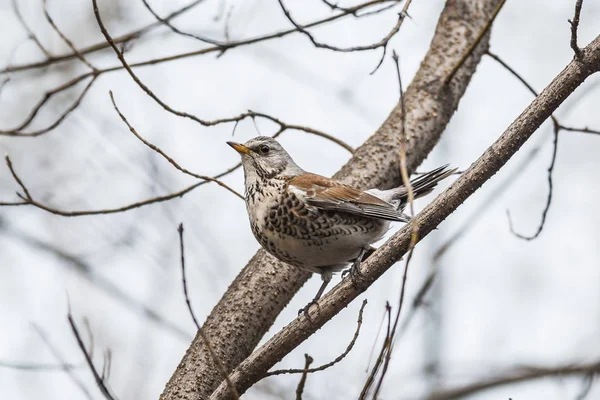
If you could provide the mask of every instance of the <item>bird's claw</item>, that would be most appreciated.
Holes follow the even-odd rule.
[[[317,309],[320,309],[320,307],[317,299],[313,299],[310,303],[308,303],[305,307],[300,309],[298,312],[298,316],[302,314],[311,322],[312,322],[312,320],[309,313],[312,306],[315,305],[317,306]]]

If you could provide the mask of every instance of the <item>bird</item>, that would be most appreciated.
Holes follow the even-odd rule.
[[[252,233],[263,248],[277,259],[291,265],[321,275],[322,283],[315,297],[299,314],[303,312],[308,316],[308,311],[321,297],[334,274],[351,266],[348,270],[352,276],[360,273],[359,266],[364,257],[374,250],[371,245],[381,239],[389,229],[391,221],[409,222],[410,218],[402,212],[408,203],[408,189],[404,184],[390,190],[371,189],[363,191],[344,184],[331,178],[308,172],[298,166],[286,150],[273,138],[259,135],[243,144],[230,141],[226,143],[240,154],[244,174],[245,202]],[[457,171],[445,165],[410,180],[414,198],[429,194],[440,181]]]

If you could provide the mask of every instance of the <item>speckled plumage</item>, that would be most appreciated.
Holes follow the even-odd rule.
[[[256,137],[243,145],[228,142],[242,157],[245,179],[245,201],[253,234],[264,249],[277,258],[291,265],[320,274],[324,282],[314,301],[320,297],[333,273],[339,271],[356,260],[355,267],[371,244],[379,240],[388,229],[391,221],[407,222],[408,218],[402,213],[407,201],[407,189],[402,186],[389,190],[372,189],[367,191],[358,190],[326,177],[306,172],[298,166],[278,142],[268,137]],[[437,183],[454,172],[445,166],[410,181],[416,198],[431,192]]]

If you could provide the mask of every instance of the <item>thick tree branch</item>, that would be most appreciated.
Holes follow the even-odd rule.
[[[487,34],[456,74],[450,85],[442,86],[442,82],[471,44],[489,19],[499,0],[458,0],[447,3],[441,15],[430,48],[405,96],[406,118],[406,143],[407,169],[413,172],[435,145],[455,110],[483,54],[487,49],[489,38]],[[264,252],[259,251],[237,277],[208,317],[204,326],[206,334],[213,339],[216,352],[230,371],[248,356],[285,306],[309,277],[309,273],[276,261]],[[402,122],[401,108],[398,103],[381,127],[365,144],[355,151],[353,158],[334,177],[340,181],[360,188],[397,186],[401,181],[398,156]],[[183,399],[206,399],[221,382],[218,372],[213,366],[201,338],[198,334],[160,397],[164,400]]]
[[[446,190],[364,262],[361,273],[361,279],[353,282],[345,280],[336,286],[319,301],[319,312],[312,316],[310,321],[302,314],[284,328],[240,364],[229,377],[241,394],[261,377],[264,372],[315,332],[365,290],[410,249],[413,229],[418,228],[420,240],[434,229],[503,166],[520,148],[545,120],[549,118],[558,107],[587,77],[600,70],[600,35],[593,42],[581,51],[581,56],[573,60],[542,92],[488,149]],[[226,399],[229,393],[226,385],[222,384],[211,396],[211,400]]]

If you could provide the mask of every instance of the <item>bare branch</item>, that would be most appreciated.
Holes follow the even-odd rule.
[[[121,119],[128,127],[132,134],[143,143],[154,151],[159,154],[178,170],[185,174],[202,180],[216,183],[243,200],[245,197],[218,179],[211,177],[194,173],[182,167],[173,159],[167,155],[164,151],[147,141],[137,133],[135,129],[117,107],[112,91],[109,91],[111,101],[115,110]]]
[[[309,367],[313,361],[313,359],[310,355],[306,354],[305,355],[305,366],[303,370],[302,376],[298,384],[296,391],[296,400],[302,400],[302,397],[307,377]]]
[[[594,131],[587,128],[577,128],[567,127],[561,124],[555,116],[551,114],[551,118],[553,123],[553,147],[551,161],[547,171],[547,177],[549,189],[545,206],[542,213],[541,221],[535,233],[530,236],[517,233],[513,228],[512,221],[510,217],[510,213],[507,210],[507,215],[509,222],[509,230],[518,238],[529,241],[537,238],[541,233],[545,224],[546,218],[551,204],[553,191],[553,184],[552,175],[556,160],[558,144],[558,136],[561,130],[576,132],[600,134],[600,131]],[[497,55],[492,53],[488,49],[487,54],[491,57],[506,69],[522,83],[526,86],[529,91],[536,96],[538,95],[535,89],[519,74]]]
[[[75,52],[71,53],[55,56],[49,56],[44,60],[36,62],[13,66],[8,66],[5,68],[0,70],[0,75],[13,72],[18,72],[33,69],[46,67],[56,63],[70,60],[79,57]],[[162,26],[162,22],[155,22],[135,31],[126,34],[114,39],[115,43],[126,43],[138,38],[158,27]],[[195,0],[190,3],[173,12],[163,19],[169,21],[182,14],[188,11],[205,0]],[[80,54],[87,54],[99,51],[108,48],[109,44],[105,41],[93,45],[85,47],[80,50]]]
[[[46,49],[40,41],[37,36],[29,27],[24,20],[22,16],[18,7],[17,0],[12,0],[12,7],[15,14],[19,22],[28,35],[28,38],[32,40],[47,58],[51,58],[52,56],[50,52]]]
[[[71,50],[80,61],[91,69],[92,71],[97,72],[97,68],[92,65],[85,57],[83,54],[78,51],[72,41],[68,39],[57,26],[49,14],[47,7],[47,0],[43,0],[43,11],[46,18],[48,22],[56,33],[58,34]]]
[[[507,129],[454,183],[365,261],[362,269],[363,279],[352,282],[343,281],[319,300],[319,313],[311,317],[311,322],[302,314],[284,328],[237,366],[230,376],[232,381],[241,393],[250,386],[269,368],[279,359],[305,340],[366,289],[379,277],[409,250],[415,223],[420,231],[419,240],[426,236],[500,169],[520,148],[538,128],[567,97],[589,76],[600,70],[600,35],[582,50],[582,57],[578,60],[573,60],[519,116]],[[226,385],[221,384],[211,396],[211,400],[226,398],[228,390]]]
[[[300,25],[292,18],[291,14],[284,4],[282,0],[278,0],[280,6],[286,17],[295,28],[309,38],[310,42],[316,47],[331,50],[338,52],[354,52],[370,50],[383,49],[382,57],[375,68],[372,73],[376,71],[382,63],[386,53],[388,43],[399,31],[404,20],[407,15],[407,10],[412,0],[406,0],[403,10],[398,16],[398,20],[396,24],[386,36],[378,42],[369,45],[346,47],[344,48],[331,45],[317,41],[311,33],[304,26]],[[334,8],[339,9],[349,13],[349,9],[344,9],[325,3]],[[354,14],[356,16],[355,11]]]
[[[67,367],[70,365],[64,361],[62,356],[58,350],[54,346],[50,341],[47,334],[41,327],[36,324],[32,324],[32,326],[37,333],[53,355],[57,359],[60,364],[62,369],[83,393],[87,399],[92,400],[93,398],[91,394],[82,381],[73,373],[72,368]]]
[[[66,118],[70,114],[77,108],[97,78],[104,70],[85,74],[62,85],[52,90],[45,93],[41,100],[37,103],[23,122],[14,128],[6,130],[0,130],[0,135],[8,136],[35,137],[49,132],[59,126]],[[83,90],[76,98],[73,102],[55,121],[45,128],[40,129],[28,132],[21,131],[29,126],[42,107],[55,95],[72,87],[90,76],[92,77]]]
[[[521,239],[528,241],[536,239],[541,233],[544,227],[549,209],[552,201],[553,191],[553,181],[552,176],[556,160],[558,141],[560,126],[555,125],[553,132],[553,148],[550,165],[547,170],[548,193],[545,206],[542,212],[541,220],[536,231],[533,235],[529,236],[521,234],[515,231],[510,217],[510,213],[507,209],[507,216],[509,223],[509,228],[512,234]]]
[[[182,275],[182,279],[184,294],[187,306],[191,316],[198,330],[199,335],[201,336],[209,352],[216,367],[221,374],[222,378],[226,381],[231,394],[234,400],[239,400],[239,394],[231,382],[227,373],[224,368],[222,363],[215,351],[210,341],[205,334],[203,328],[199,325],[192,308],[188,293],[187,282],[185,272],[185,254],[183,234],[184,230],[183,223],[180,223],[178,229],[180,244],[180,256]]]
[[[430,47],[412,83],[405,92],[407,130],[416,129],[420,134],[408,138],[407,163],[411,172],[419,165],[436,143],[454,112],[488,43],[486,36],[469,59],[456,75],[454,85],[441,90],[441,82],[470,44],[467,37],[451,35],[457,29],[478,32],[486,21],[481,17],[491,14],[498,0],[479,0],[475,2],[464,0],[455,0],[446,4],[440,18]],[[309,273],[276,261],[263,251],[259,251],[237,277],[209,315],[204,326],[216,347],[220,349],[220,356],[228,369],[232,369],[248,356],[280,312],[309,277]],[[352,158],[334,177],[345,184],[364,189],[375,187],[388,188],[399,186],[401,179],[398,164],[398,127],[401,116],[400,104],[396,106],[378,131],[356,150]],[[208,397],[221,382],[220,375],[213,367],[209,357],[203,350],[204,344],[197,338],[191,345],[161,396],[161,400],[172,400],[180,398],[183,392],[188,399]],[[236,344],[227,340],[223,333],[241,338]],[[426,120],[422,115],[430,115]]]
[[[580,20],[580,16],[583,0],[576,0],[575,9],[573,20],[568,20],[571,26],[571,34],[570,45],[575,54],[576,58],[581,56],[581,50],[578,45],[577,40],[578,27]]]
[[[18,196],[22,198],[26,201],[31,200],[31,196],[27,188],[22,181],[15,171],[9,156],[5,154],[5,161],[13,177],[18,184],[20,186],[24,193],[24,197],[17,193]]]
[[[293,129],[300,130],[326,138],[333,141],[352,152],[352,148],[341,141],[316,130],[295,125],[289,125],[282,122],[276,118],[260,113],[249,111],[234,117],[219,119],[210,121],[202,119],[192,114],[176,110],[171,107],[154,94],[139,78],[132,70],[132,66],[128,64],[123,55],[118,49],[103,23],[97,5],[97,0],[92,0],[94,7],[94,13],[98,24],[102,33],[107,41],[111,46],[125,69],[140,88],[164,109],[169,112],[180,117],[187,118],[199,123],[204,126],[211,126],[224,123],[237,122],[246,118],[262,117],[276,123],[280,126],[280,133],[287,129]]]
[[[329,368],[343,360],[349,353],[352,349],[359,335],[363,320],[363,311],[367,303],[366,298],[363,302],[359,311],[356,330],[352,339],[343,353],[330,362],[322,365],[318,367],[301,369],[286,369],[271,371],[266,373],[263,378],[277,375],[286,374],[308,373],[312,373],[322,371]]]
[[[175,33],[180,35],[198,40],[204,43],[208,43],[213,45],[222,46],[222,43],[216,40],[189,33],[180,30],[172,25],[168,20],[161,17],[155,12],[147,1],[148,0],[141,0],[146,8],[159,22],[167,27]]]
[[[36,372],[43,371],[68,371],[82,367],[81,365],[71,364],[55,364],[33,363],[20,362],[0,361],[0,368],[12,369],[16,370]]]
[[[69,307],[67,318],[73,334],[78,344],[79,348],[83,354],[87,363],[89,368],[93,375],[97,385],[104,396],[107,400],[117,400],[110,392],[104,381],[98,373],[88,352],[82,340],[77,327],[71,315],[70,306]]]
[[[449,400],[463,398],[467,396],[500,386],[534,380],[549,377],[554,377],[578,375],[586,376],[600,373],[600,362],[576,365],[569,365],[552,368],[541,368],[537,367],[519,368],[515,370],[477,382],[460,387],[440,390],[431,394],[427,400]]]
[[[134,203],[124,206],[116,208],[109,208],[94,210],[68,211],[48,206],[33,199],[30,195],[26,187],[20,178],[16,173],[8,156],[6,156],[6,162],[14,178],[21,187],[25,193],[25,197],[17,194],[23,201],[19,202],[0,202],[0,206],[25,206],[30,205],[36,207],[52,214],[68,217],[74,217],[118,213],[141,207],[148,205],[166,201],[176,198],[181,197],[202,185],[215,180],[232,172],[241,166],[239,163],[223,172],[207,180],[200,181],[177,192],[167,195],[154,197],[150,199]]]
[[[404,300],[406,283],[409,265],[413,254],[414,248],[419,239],[418,227],[415,225],[411,233],[411,240],[405,265],[402,281],[398,305],[392,328],[385,340],[380,355],[385,355],[385,357],[380,356],[373,368],[375,375],[383,361],[383,367],[373,394],[373,399],[376,400],[387,372],[393,349],[394,340]],[[414,192],[409,177],[406,156],[406,145],[408,134],[406,131],[404,95],[399,63],[399,58],[394,50],[393,58],[396,68],[397,76],[399,87],[399,101],[402,109],[400,151],[400,168],[403,185],[407,188],[408,201],[410,210],[410,217],[414,219]],[[368,391],[368,387],[365,383],[366,390],[362,389],[365,396]],[[372,382],[372,380],[367,380],[367,383]]]

